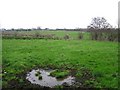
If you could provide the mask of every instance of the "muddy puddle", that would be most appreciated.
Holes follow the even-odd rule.
[[[38,85],[47,87],[51,87],[51,88],[55,86],[66,84],[69,86],[71,86],[75,81],[75,77],[69,76],[63,79],[58,79],[55,77],[50,76],[50,73],[54,70],[45,70],[41,69],[35,70],[36,69],[33,70],[27,74],[27,77],[25,78],[33,84],[38,84]],[[42,79],[40,79],[36,76],[36,72],[40,72],[40,76],[42,76]]]

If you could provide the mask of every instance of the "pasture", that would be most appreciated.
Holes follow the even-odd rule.
[[[2,43],[2,67],[3,71],[2,75],[3,79],[3,88],[7,88],[14,87],[12,88],[19,87],[30,87],[31,85],[26,80],[26,73],[32,69],[35,68],[48,68],[57,69],[72,70],[74,74],[74,76],[81,80],[83,80],[82,85],[77,87],[82,87],[103,88],[117,88],[118,86],[118,42],[102,41],[89,40],[90,34],[89,32],[82,33],[84,37],[81,39],[78,38],[80,32],[76,31],[36,31],[38,32],[30,31],[22,31],[17,33],[28,34],[36,33],[45,34],[53,34],[58,37],[63,39],[17,39],[13,38],[11,39],[7,38],[3,38]],[[64,37],[67,33],[69,35],[69,39],[64,39]],[[85,77],[85,73],[89,74]],[[83,77],[87,78],[89,79],[83,79]],[[80,74],[82,73],[83,75]]]

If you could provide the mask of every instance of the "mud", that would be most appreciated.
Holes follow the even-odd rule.
[[[63,79],[58,79],[55,77],[50,76],[50,73],[54,70],[50,70],[36,69],[38,70],[33,69],[31,72],[27,73],[27,75],[26,79],[33,84],[36,84],[41,86],[48,87],[52,88],[56,86],[63,85],[71,86],[72,85],[75,83],[75,77],[71,76],[69,76]],[[40,81],[38,78],[35,74],[38,72],[40,72],[40,74],[42,77],[42,78]]]

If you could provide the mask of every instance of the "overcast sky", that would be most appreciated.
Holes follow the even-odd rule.
[[[39,26],[42,28],[78,28],[76,27],[82,28],[86,28],[90,23],[93,17],[105,17],[109,23],[115,27],[116,25],[117,27],[118,19],[118,1],[120,0],[0,0],[0,27],[3,28],[35,28]]]

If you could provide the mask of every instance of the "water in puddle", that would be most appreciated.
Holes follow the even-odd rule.
[[[69,76],[66,78],[61,80],[57,80],[55,77],[49,76],[50,74],[50,72],[54,71],[52,70],[45,70],[40,69],[36,70],[33,70],[27,74],[27,77],[25,78],[33,84],[37,84],[41,86],[52,87],[56,86],[57,85],[61,85],[65,83],[67,83],[67,85],[72,85],[73,83],[74,81],[75,83],[75,77]],[[36,75],[35,77],[35,73],[37,72],[40,71],[42,78],[40,81]]]

